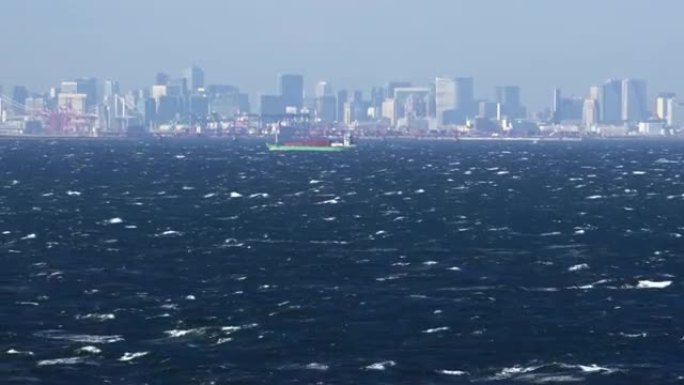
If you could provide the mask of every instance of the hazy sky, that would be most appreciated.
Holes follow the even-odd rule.
[[[561,86],[567,94],[585,95],[589,86],[610,77],[638,77],[648,79],[650,93],[669,89],[684,94],[684,49],[684,0],[167,0],[1,0],[0,19],[0,85],[25,84],[38,91],[62,80],[82,76],[118,79],[125,88],[142,87],[152,83],[157,70],[180,76],[183,68],[195,63],[205,68],[208,82],[236,84],[252,94],[274,92],[277,72],[296,72],[304,74],[310,91],[317,80],[329,80],[335,88],[363,89],[395,79],[429,83],[436,75],[475,76],[478,97],[492,97],[494,85],[521,84],[523,101],[535,109],[550,104],[552,87]]]

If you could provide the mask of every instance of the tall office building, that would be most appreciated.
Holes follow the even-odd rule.
[[[639,79],[624,79],[622,82],[622,88],[621,92],[622,100],[622,120],[626,122],[638,122],[646,120],[649,114],[648,107],[646,81]]]
[[[155,81],[155,85],[164,86],[168,85],[169,81],[171,77],[168,73],[160,72],[156,74]]]
[[[86,108],[89,110],[96,106],[98,104],[97,93],[97,79],[90,77],[92,78],[81,78],[76,80],[77,88],[77,93],[84,94],[86,95]]]
[[[412,83],[411,82],[403,81],[389,81],[385,86],[385,96],[388,98],[393,98],[395,89],[398,88],[407,88],[412,87]]]
[[[316,105],[315,110],[317,119],[322,122],[327,123],[332,123],[336,121],[337,117],[337,100],[335,96],[328,95],[324,95],[316,99]]]
[[[188,87],[191,92],[195,92],[199,89],[204,88],[205,82],[205,74],[203,69],[195,65],[193,65],[185,70],[183,76],[186,81],[186,87]]]
[[[23,86],[14,86],[12,93],[12,99],[14,103],[14,114],[20,114],[24,113],[24,108],[26,100],[29,95],[27,88]]]
[[[115,95],[119,94],[120,90],[120,87],[118,82],[113,80],[108,80],[104,82],[103,93],[104,93],[103,97],[108,99],[113,97]]]
[[[452,123],[449,118],[457,109],[457,95],[456,97],[457,88],[455,79],[443,77],[438,77],[435,81],[435,105],[437,121],[439,125],[447,125]]]
[[[278,91],[286,108],[289,107],[299,110],[303,107],[304,90],[303,79],[303,75],[289,74],[280,74],[278,81]]]
[[[337,108],[336,121],[340,122],[343,120],[345,113],[345,105],[349,99],[349,95],[347,90],[341,90],[337,92]]]
[[[333,96],[333,90],[331,84],[326,81],[321,81],[316,84],[315,91],[315,96],[317,99],[322,98],[328,96]]]
[[[280,95],[260,95],[260,114],[267,117],[271,116],[272,117],[284,114],[287,106],[284,104],[283,99]]]
[[[586,127],[592,127],[596,126],[599,122],[600,115],[599,104],[598,100],[591,98],[586,98],[583,103],[582,117],[583,125]]]
[[[460,124],[464,123],[467,117],[475,114],[474,87],[474,79],[469,77],[455,78],[449,78],[441,77],[436,79],[435,84],[435,109],[437,121],[441,124]]]
[[[607,124],[614,124],[622,122],[622,81],[620,80],[611,79],[607,81],[601,86],[600,99],[601,122]]]
[[[553,123],[557,124],[561,122],[562,118],[562,93],[560,88],[556,88],[553,92],[553,110],[552,117]]]
[[[675,115],[677,107],[676,96],[674,93],[667,92],[669,93],[662,93],[657,97],[656,102],[656,115],[659,119],[664,121],[668,127],[672,127],[675,122]]]
[[[501,86],[496,88],[496,102],[500,105],[499,117],[506,117],[511,119],[520,118],[524,115],[520,96],[520,87],[516,86]]]

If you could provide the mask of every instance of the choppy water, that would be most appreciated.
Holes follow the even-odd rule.
[[[684,302],[682,296],[684,214],[684,143],[593,142],[571,143],[368,143],[349,153],[268,153],[262,144],[201,141],[138,142],[0,141],[0,383],[5,384],[312,384],[589,383],[593,384],[678,383],[684,378]]]

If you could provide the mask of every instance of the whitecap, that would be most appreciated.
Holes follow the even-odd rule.
[[[77,351],[77,353],[99,354],[103,351],[102,350],[94,346],[86,346],[79,348]]]
[[[601,195],[594,195],[586,197],[587,200],[594,200],[601,199],[604,197]]]
[[[632,174],[635,175],[644,175],[647,173],[644,171],[633,171]]]
[[[460,267],[454,266],[447,269],[450,271],[462,271],[462,269]]]
[[[312,185],[323,183],[319,180],[310,180],[309,183],[311,185]]]
[[[208,193],[203,196],[204,199],[208,199],[216,196],[216,193]]]
[[[6,351],[6,354],[11,355],[18,355],[33,356],[34,354],[33,352],[29,351],[21,351],[14,349],[10,349]]]
[[[178,159],[184,159],[187,158],[183,155],[176,155],[175,158]]]
[[[372,370],[383,371],[387,369],[388,368],[396,366],[396,362],[392,361],[382,361],[384,362],[379,362],[371,364],[365,367],[366,370]]]
[[[440,371],[436,371],[440,374],[452,376],[461,376],[468,375],[468,373],[464,371],[458,370],[438,370]]]
[[[92,314],[78,315],[75,318],[79,320],[95,320],[93,321],[103,322],[116,319],[115,314],[111,313],[90,313]]]
[[[124,222],[123,221],[122,218],[116,217],[114,218],[112,218],[106,221],[106,223],[112,225],[116,224],[120,224]]]
[[[424,330],[423,331],[424,334],[431,334],[449,331],[451,329],[448,327],[438,327],[436,328],[432,328]]]
[[[194,328],[196,329],[191,329],[183,330],[177,329],[165,331],[164,332],[168,337],[173,338],[178,338],[190,336],[196,336],[205,334],[205,333],[207,329],[205,328]]]
[[[640,289],[663,289],[668,287],[672,285],[672,281],[658,281],[642,280],[638,282],[637,288]]]
[[[80,364],[85,363],[85,358],[81,357],[69,357],[67,358],[60,358],[56,359],[42,360],[37,363],[38,366],[45,366],[66,365],[76,365]]]
[[[178,231],[172,230],[168,230],[156,235],[158,236],[165,237],[178,236],[182,236],[182,233]]]
[[[585,264],[579,264],[572,266],[568,268],[568,271],[574,272],[582,270],[585,270],[590,268],[588,264],[584,263]]]
[[[333,204],[331,205],[338,204],[339,202],[339,198],[335,198],[333,199],[327,200],[320,202],[316,203],[319,205],[328,205]]]
[[[124,341],[123,337],[119,335],[98,335],[76,334],[68,334],[57,331],[43,331],[35,333],[37,336],[54,340],[62,340],[75,342],[89,344],[110,344]]]
[[[77,191],[73,191],[69,190],[71,191],[67,191],[67,195],[70,196],[81,196],[81,192]]]
[[[418,189],[417,191],[416,189],[414,193],[417,194],[424,194],[425,192],[425,190],[423,189]]]
[[[243,195],[237,192],[231,192],[230,194],[230,198],[241,198]]]
[[[149,354],[149,352],[138,352],[132,353],[126,352],[123,356],[119,358],[119,361],[124,362],[131,361],[137,358],[139,358],[145,356]]]
[[[30,240],[38,238],[36,237],[38,236],[34,233],[31,233],[21,238],[21,240]]]
[[[427,261],[422,263],[425,264],[423,265],[430,266],[436,265],[440,262],[434,261]]]
[[[325,371],[329,369],[329,366],[325,364],[319,363],[310,363],[303,367],[308,370],[310,370]]]

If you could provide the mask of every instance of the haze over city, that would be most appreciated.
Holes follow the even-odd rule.
[[[208,82],[237,84],[255,100],[255,94],[273,92],[276,73],[288,72],[304,74],[308,96],[318,80],[327,80],[336,87],[368,91],[371,86],[398,79],[430,84],[436,76],[473,76],[476,80],[476,97],[491,97],[496,85],[514,84],[522,86],[522,100],[531,110],[551,106],[553,87],[560,87],[566,95],[586,96],[588,87],[610,78],[646,78],[651,96],[660,91],[684,92],[684,81],[677,71],[684,66],[684,54],[678,51],[679,25],[684,3],[673,0],[612,0],[604,1],[582,0],[563,2],[536,0],[517,2],[488,0],[415,2],[386,0],[364,1],[263,0],[249,1],[198,0],[193,2],[143,1],[125,0],[111,1],[66,0],[57,2],[36,0],[4,0],[0,24],[4,52],[0,67],[0,85],[24,84],[32,89],[45,89],[64,79],[87,76],[116,79],[126,88],[146,87],[159,70],[177,74],[193,62],[205,68]]]

